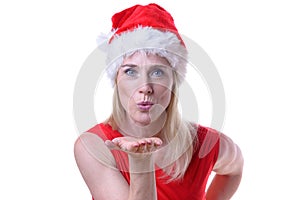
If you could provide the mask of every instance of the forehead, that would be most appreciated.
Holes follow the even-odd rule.
[[[144,65],[159,64],[167,66],[171,66],[170,65],[167,59],[155,54],[144,52],[142,52],[138,51],[129,56],[125,57],[122,64],[133,64],[141,66]]]

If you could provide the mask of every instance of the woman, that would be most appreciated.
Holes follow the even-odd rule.
[[[171,15],[164,9],[156,4],[151,4],[144,6],[138,5],[131,7],[116,14],[112,17],[113,27],[112,36],[107,43],[100,46],[107,51],[108,72],[114,86],[113,109],[112,114],[106,121],[95,126],[79,137],[75,144],[75,157],[81,173],[92,195],[95,200],[128,199],[157,199],[161,200],[168,199],[174,200],[191,199],[230,199],[237,189],[241,180],[243,165],[243,158],[238,146],[231,139],[215,130],[192,123],[182,119],[178,110],[178,87],[183,80],[186,69],[187,52],[184,42],[178,33]],[[217,172],[207,191],[205,191],[208,178],[212,171]]]

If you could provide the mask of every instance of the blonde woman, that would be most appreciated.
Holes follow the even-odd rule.
[[[242,176],[243,158],[239,147],[228,137],[210,128],[186,121],[182,118],[178,110],[178,88],[183,80],[186,69],[187,52],[184,43],[175,26],[172,16],[164,9],[155,3],[144,6],[136,5],[115,14],[112,18],[113,25],[111,38],[104,44],[107,55],[107,72],[114,86],[113,111],[110,117],[104,122],[96,125],[79,137],[75,144],[75,157],[80,171],[94,200],[125,200],[129,199],[144,200],[180,200],[185,199],[194,200],[230,199],[238,188]],[[206,184],[212,171],[217,172],[206,192]]]

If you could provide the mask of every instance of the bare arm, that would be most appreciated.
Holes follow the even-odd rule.
[[[220,147],[218,159],[215,165],[214,170],[216,174],[207,191],[207,195],[206,196],[207,200],[228,200],[233,196],[237,189],[240,183],[242,177],[243,165],[243,157],[241,152],[238,146],[228,137],[221,133],[220,140]]]
[[[127,152],[132,151],[137,153],[156,149],[153,140],[148,141],[143,140],[133,141],[124,141],[124,139],[120,139],[113,142],[108,141],[106,145],[98,136],[89,133],[85,133],[76,141],[74,149],[76,161],[82,175],[91,193],[95,200],[105,199],[108,200],[116,199],[121,200],[145,199],[152,200],[156,199],[156,193],[154,167],[151,154],[140,156],[136,156],[136,154],[130,155],[129,153],[130,177],[131,181],[129,185],[119,171],[115,167],[115,161],[107,146],[111,148],[122,150]]]
[[[115,139],[111,141],[106,141],[107,146],[112,149],[116,149],[124,151],[128,153],[130,172],[130,181],[129,198],[127,199],[134,200],[144,199],[147,200],[156,200],[157,198],[156,188],[155,171],[152,152],[154,152],[163,142],[158,138],[145,138],[139,139],[131,137],[120,137]]]
[[[143,158],[133,157],[135,156],[129,156],[130,174],[130,188],[129,197],[128,199],[132,200],[134,199],[139,200],[137,199],[157,200],[156,184],[154,166],[153,162],[152,155],[148,156]]]

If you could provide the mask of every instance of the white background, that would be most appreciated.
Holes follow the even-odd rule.
[[[89,192],[77,168],[73,155],[73,144],[78,135],[72,112],[72,96],[77,75],[85,59],[96,47],[95,39],[101,33],[110,31],[112,14],[138,2],[143,4],[150,1],[94,1],[90,0],[82,1],[22,1],[0,1],[0,90],[1,94],[0,115],[1,122],[0,155],[0,199],[67,199],[78,200],[91,199]],[[160,4],[171,12],[181,33],[196,41],[208,54],[215,64],[224,84],[226,96],[226,120],[222,131],[232,138],[242,149],[245,159],[244,177],[238,191],[233,199],[300,199],[298,179],[299,180],[299,127],[300,99],[299,94],[300,40],[300,7],[296,0],[269,1],[265,0],[193,1],[164,1]]]

